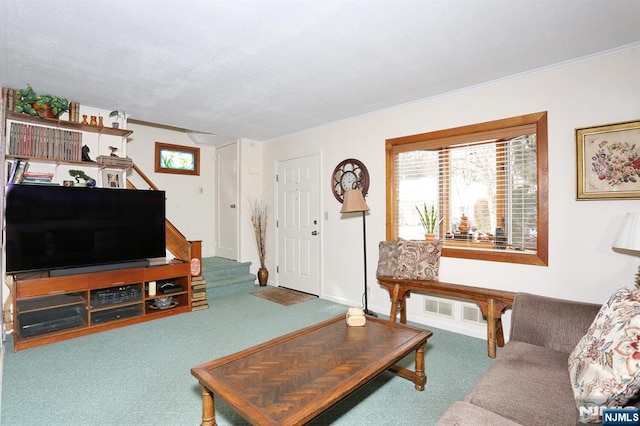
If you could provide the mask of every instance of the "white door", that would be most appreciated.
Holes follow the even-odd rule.
[[[238,142],[217,148],[217,189],[216,193],[217,203],[216,228],[217,240],[216,255],[228,259],[237,260],[238,255],[238,152]]]
[[[319,162],[319,155],[314,155],[297,159],[283,161],[278,163],[278,209],[277,213],[278,253],[278,285],[284,287],[316,295],[320,295],[320,205]]]

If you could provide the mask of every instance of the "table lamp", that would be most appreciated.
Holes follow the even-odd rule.
[[[620,252],[640,256],[640,212],[631,212],[626,214],[618,233],[617,237],[613,240],[612,248]],[[640,288],[640,266],[639,271],[636,275],[635,283],[636,287]]]

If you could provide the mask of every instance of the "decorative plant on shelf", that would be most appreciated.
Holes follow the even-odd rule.
[[[69,103],[67,99],[58,97],[51,95],[37,95],[29,83],[26,88],[19,89],[14,108],[16,112],[25,113],[32,115],[37,115],[42,118],[49,117],[54,117],[56,118],[61,114],[69,109]]]
[[[120,118],[124,119],[126,116],[124,111],[115,110],[110,112],[109,117],[115,117],[114,121],[112,123],[112,127],[115,128],[119,128],[120,122]]]
[[[76,182],[80,185],[80,179],[83,179],[86,186],[95,186],[96,183],[94,179],[87,175],[86,175],[85,171],[72,169],[73,170],[69,170],[69,175],[75,178]]]
[[[15,112],[26,113],[32,115],[36,115],[37,112],[33,106],[39,98],[29,83],[26,88],[19,89],[17,95],[17,99],[14,100],[15,103],[14,108]]]
[[[261,197],[249,199],[250,219],[253,226],[258,252],[260,263],[260,268],[258,272],[258,281],[261,286],[265,286],[268,279],[268,271],[265,266],[266,252],[266,233],[268,213],[268,203]]]
[[[60,115],[65,112],[69,110],[69,102],[66,98],[61,98],[51,95],[41,95],[36,102],[34,108],[38,111],[38,115],[42,118],[46,115],[46,111],[50,110],[52,115],[57,118]]]
[[[425,202],[422,206],[416,205],[415,207],[419,215],[419,217],[425,233],[425,238],[428,239],[434,240],[437,228],[443,220],[443,218],[439,218],[439,214],[434,204],[429,207],[428,208]],[[431,236],[433,237],[426,237]]]

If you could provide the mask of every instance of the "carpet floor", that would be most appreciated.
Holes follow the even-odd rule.
[[[315,298],[286,307],[252,295],[247,292],[209,299],[209,309],[109,331],[14,353],[10,336],[7,341],[4,365],[0,423],[5,426],[24,425],[195,425],[201,422],[201,392],[197,380],[189,373],[192,367],[346,312],[346,306]],[[424,392],[415,391],[412,383],[387,372],[361,388],[313,421],[313,425],[433,425],[454,401],[461,399],[490,365],[485,341],[431,328],[434,333],[427,343],[425,362],[428,381]],[[248,424],[218,397],[216,401],[216,419],[219,426]],[[413,355],[409,355],[400,364],[406,367],[413,366]]]

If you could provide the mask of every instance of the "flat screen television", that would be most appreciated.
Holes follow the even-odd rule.
[[[115,265],[126,265],[142,263],[151,258],[165,257],[165,191],[115,189],[18,184],[8,184],[6,194],[5,218],[6,226],[6,271],[11,274],[23,272],[49,270],[52,275],[66,275],[66,271],[74,273],[105,269],[118,269]]]

